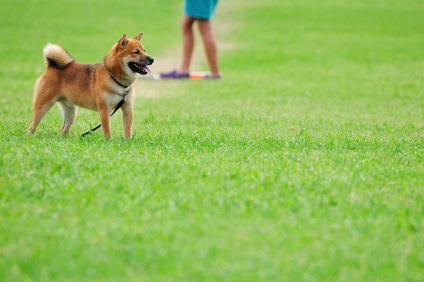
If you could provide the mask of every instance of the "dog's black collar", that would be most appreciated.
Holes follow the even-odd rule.
[[[126,86],[122,84],[110,73],[109,73],[112,79],[120,86],[124,88],[128,88],[130,86]]]

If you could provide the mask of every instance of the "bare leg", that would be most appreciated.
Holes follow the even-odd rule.
[[[190,69],[190,65],[193,51],[194,47],[195,37],[194,39],[193,25],[195,18],[185,14],[182,18],[181,23],[183,42],[182,59],[180,69],[177,71],[180,73],[188,73]]]
[[[218,76],[220,75],[218,66],[218,62],[217,47],[211,23],[209,20],[199,19],[198,20],[198,25],[200,33],[202,37],[206,55],[210,69],[211,73],[211,76]]]

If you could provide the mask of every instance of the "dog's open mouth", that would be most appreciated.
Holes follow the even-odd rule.
[[[129,68],[134,72],[138,73],[142,75],[145,75],[150,73],[150,69],[148,67],[141,64],[137,62],[132,62],[128,63]]]

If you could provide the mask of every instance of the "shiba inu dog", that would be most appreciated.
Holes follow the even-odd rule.
[[[79,63],[62,47],[52,44],[47,44],[43,50],[45,62],[47,69],[38,79],[35,85],[33,104],[34,113],[32,122],[28,130],[28,134],[33,135],[38,125],[44,116],[57,101],[62,111],[63,123],[61,130],[64,134],[68,134],[71,126],[76,118],[78,106],[99,112],[103,134],[107,137],[111,137],[110,120],[110,113],[122,99],[126,99],[121,108],[123,113],[123,126],[125,138],[130,138],[132,133],[134,93],[133,84],[136,79],[137,73],[143,75],[150,73],[148,66],[154,62],[153,58],[148,55],[140,41],[144,33],[140,33],[133,38],[127,38],[125,33],[105,56],[102,63],[92,64]]]

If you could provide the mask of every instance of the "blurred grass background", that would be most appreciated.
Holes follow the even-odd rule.
[[[47,114],[34,137],[25,136],[32,116],[31,103],[34,81],[44,71],[42,48],[48,42],[62,45],[80,62],[97,63],[124,32],[131,36],[144,31],[143,43],[150,55],[158,59],[179,47],[180,1],[163,0],[130,2],[102,1],[3,1],[0,13],[0,100],[3,106],[0,117],[0,281],[409,281],[422,281],[424,276],[424,196],[424,121],[423,69],[424,65],[424,6],[422,1],[357,1],[327,0],[318,2],[307,0],[220,1],[215,21],[224,78],[220,81],[137,81],[140,93],[135,105],[134,139],[123,141],[120,114],[113,118],[114,139],[104,142],[100,134],[93,134],[81,141],[77,135],[98,121],[98,114],[81,109],[68,138],[60,136],[61,116],[56,108]],[[143,97],[143,84],[152,83],[157,95],[154,99]]]

